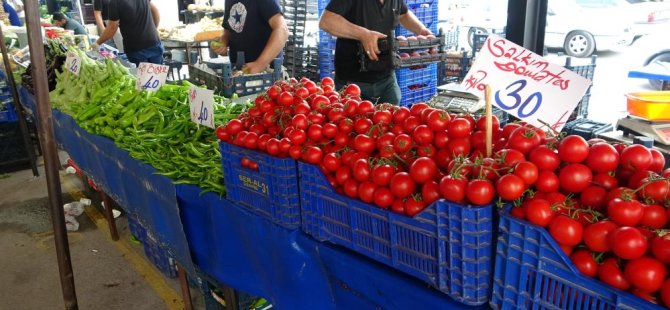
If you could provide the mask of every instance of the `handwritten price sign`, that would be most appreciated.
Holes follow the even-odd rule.
[[[493,104],[505,111],[534,125],[540,127],[545,123],[550,125],[554,130],[560,131],[587,90],[590,84],[589,80],[561,66],[553,64],[542,57],[512,42],[500,37],[491,35],[485,42],[477,59],[461,84],[466,90],[477,93],[483,98],[486,85],[490,85]]]
[[[137,71],[136,89],[140,90],[155,91],[159,89],[165,82],[169,68],[168,66],[149,63],[143,63],[145,62],[139,64]]]
[[[215,129],[214,123],[213,92],[214,91],[197,87],[191,87],[189,90],[190,114],[192,121],[200,125],[203,125]]]
[[[79,56],[76,53],[72,52],[68,52],[65,64],[68,71],[78,76],[81,69],[81,60]]]

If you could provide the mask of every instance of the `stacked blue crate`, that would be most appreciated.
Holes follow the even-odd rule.
[[[334,54],[335,50],[336,38],[333,36],[322,30],[319,30],[318,53],[319,74],[320,78],[327,77],[334,77]],[[317,0],[318,17],[320,17],[323,12],[330,1],[331,0]]]
[[[0,122],[14,122],[18,120],[14,106],[13,98],[6,80],[4,74],[0,76]]]
[[[406,2],[408,9],[412,11],[417,17],[419,21],[425,25],[432,33],[437,34],[438,30],[438,0],[407,0]],[[396,36],[410,36],[415,35],[400,25],[396,27]]]
[[[405,68],[396,70],[396,78],[397,78],[401,93],[401,106],[410,106],[415,103],[428,101],[436,94],[437,86],[437,64],[430,64],[428,65]]]

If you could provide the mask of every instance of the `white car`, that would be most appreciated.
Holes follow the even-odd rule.
[[[545,39],[545,48],[562,48],[567,55],[575,57],[589,57],[596,51],[612,50],[632,43],[635,35],[632,30],[633,21],[626,10],[618,7],[598,8],[582,8],[573,0],[549,0],[546,22]],[[468,42],[472,48],[474,33],[500,33],[505,27],[507,20],[507,2],[498,0],[481,0],[471,4],[465,9],[461,10],[462,14],[460,20],[456,20],[461,26],[468,29]]]

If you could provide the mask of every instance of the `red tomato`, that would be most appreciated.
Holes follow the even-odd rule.
[[[609,191],[606,199],[608,203],[615,198],[625,199],[632,200],[636,200],[637,196],[635,192],[631,189],[626,187],[618,187],[614,189]]]
[[[334,153],[328,153],[323,157],[322,164],[324,168],[326,168],[327,172],[334,172],[338,170],[341,166],[341,160],[338,154]]]
[[[533,149],[541,144],[541,136],[533,128],[525,127],[520,127],[511,133],[507,141],[507,148],[518,150],[524,154],[527,154]]]
[[[411,115],[416,117],[420,116],[423,111],[424,110],[431,107],[428,104],[424,103],[415,103],[417,104],[413,104],[410,108],[410,111]]]
[[[415,182],[421,184],[425,183],[434,179],[437,174],[438,170],[437,166],[434,161],[430,158],[426,157],[420,157],[411,164],[409,168],[409,172]]]
[[[481,116],[476,122],[476,128],[480,131],[486,132],[486,118],[485,116]],[[500,123],[498,118],[494,115],[492,115],[492,131],[495,132],[500,128]]]
[[[410,195],[415,192],[416,185],[409,173],[403,172],[398,172],[391,178],[389,187],[393,195],[398,198],[404,198]]]
[[[361,201],[368,203],[373,203],[374,201],[374,195],[377,187],[374,183],[367,181],[364,182],[360,183],[358,189],[358,196]]]
[[[441,110],[436,109],[430,112],[428,116],[427,124],[430,129],[434,131],[443,131],[447,129],[451,119],[448,112]]]
[[[375,140],[371,137],[367,135],[363,134],[359,134],[354,137],[353,144],[354,142],[354,148],[358,151],[370,154],[376,149]]]
[[[578,250],[571,254],[570,257],[572,261],[575,265],[578,270],[584,274],[590,277],[595,277],[598,272],[598,264],[594,258],[593,253],[587,250]]]
[[[654,257],[660,261],[666,264],[670,264],[670,234],[667,233],[660,236],[654,237],[651,242],[651,251]]]
[[[427,205],[429,205],[440,198],[440,189],[438,183],[434,181],[430,181],[423,184],[421,191],[422,202],[423,201]]]
[[[409,136],[405,134],[401,134],[396,136],[393,143],[394,149],[399,153],[404,153],[408,151],[412,148],[414,144],[412,138]]]
[[[609,246],[608,237],[609,233],[618,228],[619,226],[612,222],[607,220],[603,220],[598,222],[587,225],[584,230],[584,242],[587,247],[591,250],[595,252],[606,252],[610,250]]]
[[[609,191],[617,187],[618,186],[618,182],[616,178],[606,173],[598,173],[594,175],[593,179],[592,184],[600,186],[604,188]]]
[[[668,279],[661,285],[660,296],[661,300],[666,307],[670,307],[670,279]]]
[[[323,138],[323,128],[321,125],[317,124],[313,124],[311,125],[310,125],[307,131],[307,135],[309,139],[315,142],[320,142]]]
[[[340,185],[344,185],[346,181],[352,177],[350,168],[348,166],[342,165],[336,170],[335,175],[335,179],[337,184]]]
[[[410,115],[410,110],[406,107],[401,107],[399,108],[393,112],[393,122],[396,124],[402,124],[411,114]]]
[[[644,205],[644,214],[638,225],[642,227],[646,227],[652,229],[660,229],[666,226],[668,219],[666,209],[659,205]]]
[[[482,180],[477,179],[469,181],[467,185],[465,190],[466,196],[469,202],[475,205],[485,205],[489,203],[493,200],[495,193],[495,189],[492,183],[487,180]]]
[[[470,153],[471,147],[469,139],[465,138],[454,138],[449,141],[446,149],[449,154],[454,157],[459,155],[466,156]]]
[[[495,157],[499,163],[503,164],[504,166],[511,167],[518,163],[526,160],[524,154],[517,150],[513,149],[502,149],[495,154]]]
[[[605,173],[613,171],[617,168],[620,159],[619,154],[613,146],[607,143],[594,143],[590,148],[586,162],[587,166],[589,166],[594,172]]]
[[[368,181],[370,178],[371,174],[371,170],[367,159],[362,158],[355,161],[354,161],[351,168],[354,179],[355,179],[360,182]]]
[[[663,169],[665,166],[665,159],[663,155],[659,150],[655,149],[650,149],[650,152],[652,156],[652,163],[647,169],[654,172],[659,173],[661,173]]]
[[[629,281],[631,285],[645,292],[657,292],[661,287],[667,274],[667,270],[664,264],[653,258],[647,257],[642,257],[629,261],[626,265],[624,272],[625,277]]]
[[[641,203],[635,200],[626,200],[619,198],[615,198],[609,202],[607,206],[607,211],[610,219],[615,223],[621,226],[636,226],[640,222],[643,217],[644,213],[643,207]]]
[[[465,138],[469,137],[472,131],[472,125],[467,119],[463,118],[457,118],[450,121],[447,128],[447,132],[450,138],[456,139],[457,138]]]
[[[419,198],[409,197],[405,203],[404,210],[406,215],[412,217],[421,212],[426,207],[426,203],[421,200],[421,198]]]
[[[537,181],[538,177],[538,169],[536,165],[531,162],[527,161],[523,161],[518,163],[514,167],[514,174],[522,178],[526,185],[529,186],[533,185]]]
[[[644,201],[648,203],[663,203],[670,192],[670,182],[665,179],[660,179],[651,181],[646,178],[640,181],[643,183],[642,187],[639,192]]]
[[[280,146],[280,142],[278,139],[274,138],[270,138],[267,143],[266,150],[268,154],[273,156],[277,156],[281,153]]]
[[[393,166],[386,164],[380,165],[373,168],[371,174],[372,172],[372,178],[373,182],[379,186],[385,186],[389,184],[392,177],[396,172],[396,170]]]
[[[288,152],[290,157],[295,160],[301,159],[303,155],[303,146],[293,145],[289,148],[289,152]]]
[[[368,113],[374,112],[374,104],[371,102],[367,100],[363,100],[365,101],[361,101],[358,105],[357,111],[359,115],[365,115]]]
[[[345,195],[346,195],[351,198],[357,199],[358,197],[358,182],[354,179],[349,179],[344,183],[343,187]]]
[[[598,269],[598,278],[605,283],[609,285],[624,291],[628,290],[630,287],[630,283],[626,279],[623,272],[620,267],[617,258],[612,257],[605,259]]]
[[[582,191],[587,188],[590,184],[593,178],[591,170],[586,166],[582,164],[569,164],[561,169],[559,174],[560,184],[561,188],[566,191],[574,193],[578,193]]]
[[[517,199],[523,194],[527,187],[523,179],[517,175],[511,174],[507,174],[499,178],[496,182],[496,191],[501,198],[509,201]]]
[[[608,241],[611,251],[619,257],[623,259],[634,259],[642,257],[647,251],[647,239],[637,228],[625,226],[615,229],[608,234]]]
[[[321,161],[323,157],[323,152],[319,147],[313,146],[306,149],[303,159],[308,163],[315,164],[319,164]]]
[[[558,154],[561,160],[565,162],[572,163],[579,163],[587,159],[589,152],[589,146],[585,139],[580,136],[576,135],[569,135],[561,140],[558,146]]]
[[[554,172],[548,171],[539,171],[538,178],[534,185],[537,190],[541,192],[548,193],[557,191],[559,188],[559,178]]]
[[[465,191],[467,184],[467,179],[463,177],[455,177],[451,175],[447,175],[441,179],[439,185],[440,189],[440,193],[442,197],[448,200],[453,202],[462,203],[465,199]]]
[[[651,153],[649,149],[642,145],[636,144],[632,144],[634,145],[627,146],[621,153],[620,157],[621,165],[625,168],[635,171],[644,170],[649,168],[652,164],[653,158]]]
[[[582,224],[575,220],[563,215],[558,215],[552,219],[549,225],[549,232],[559,244],[570,246],[575,246],[581,242],[583,235],[583,228]]]
[[[426,125],[420,125],[415,128],[415,129],[412,136],[414,140],[418,145],[423,146],[431,144],[433,140],[434,136],[433,131]]]
[[[504,126],[503,125],[502,131],[503,129],[502,136],[506,139],[508,139],[513,131],[523,126],[517,123],[509,123]]]
[[[551,210],[551,206],[547,200],[543,199],[532,199],[532,200],[524,202],[524,204],[522,205],[526,219],[532,223],[542,227],[545,227],[550,224],[556,214]]]
[[[557,152],[551,149],[545,145],[540,145],[532,150],[529,155],[529,160],[536,165],[539,170],[543,170],[552,171],[556,170],[559,166],[561,161]]]
[[[583,207],[595,210],[603,210],[607,203],[606,199],[607,191],[603,187],[597,186],[589,186],[581,192],[580,197],[580,201]]]
[[[344,91],[344,94],[351,97],[360,96],[361,92],[360,88],[358,85],[354,84],[351,84],[347,85]]]
[[[372,122],[375,124],[380,124],[389,125],[392,121],[392,114],[389,110],[384,111],[382,110],[378,110],[380,111],[376,111],[373,113]]]
[[[434,137],[433,142],[434,146],[438,149],[441,149],[446,148],[450,140],[448,134],[446,130],[441,130],[443,131],[436,131]]]
[[[394,202],[395,198],[391,192],[387,187],[378,187],[374,193],[374,203],[381,208],[385,209],[389,208],[392,204]]]

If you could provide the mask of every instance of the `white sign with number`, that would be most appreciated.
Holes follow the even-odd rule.
[[[560,131],[587,90],[590,84],[589,80],[561,66],[552,63],[548,60],[512,42],[498,36],[492,35],[487,38],[476,60],[461,84],[466,90],[473,92],[484,98],[486,85],[490,86],[492,104],[509,113],[539,128],[548,123],[555,131]]]
[[[213,96],[214,94],[212,90],[196,87],[190,87],[189,92],[190,112],[191,120],[197,124],[209,127],[213,129],[215,128],[214,121],[214,101]]]
[[[76,53],[72,52],[68,52],[65,64],[67,70],[74,74],[78,76],[80,72],[81,68],[81,60],[79,56]]]
[[[152,91],[157,91],[165,82],[169,68],[168,66],[149,63],[141,62],[138,67],[137,72],[136,89],[141,90]]]

